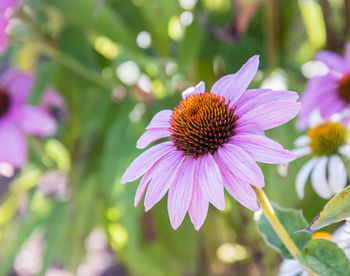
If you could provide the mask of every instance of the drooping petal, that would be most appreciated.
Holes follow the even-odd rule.
[[[234,131],[235,129],[235,134],[245,134],[254,133],[264,135],[264,131],[262,130],[258,124],[249,122],[238,122],[240,123],[236,125]]]
[[[319,109],[315,109],[310,115],[309,120],[309,128],[312,128],[320,124],[324,121],[323,117],[322,117]]]
[[[305,90],[301,97],[300,101],[302,105],[302,108],[298,118],[296,126],[299,130],[303,130],[308,127],[309,119],[310,114],[316,109],[322,109],[322,112],[329,107],[327,98],[336,96],[338,87],[338,77],[333,74],[329,73],[329,74],[322,76],[315,77],[309,80]],[[327,107],[324,106],[324,103],[327,103]]]
[[[299,137],[294,141],[294,146],[299,147],[305,146],[309,144],[310,142],[310,137],[307,135],[303,135]]]
[[[236,102],[241,96],[247,88],[254,77],[258,69],[259,63],[259,56],[255,55],[248,60],[241,68],[237,73],[225,76],[219,79],[213,86],[211,90],[214,94],[222,96],[227,100],[230,100],[232,104]]]
[[[176,175],[185,157],[178,151],[173,151],[159,160],[152,169],[150,175],[151,181],[148,185],[144,203],[146,211],[150,210],[158,201],[162,199],[162,198],[168,190]]]
[[[346,169],[343,162],[339,156],[337,155],[332,155],[329,160],[328,169],[328,179],[329,185],[333,193],[333,194],[337,194],[345,188],[347,181],[347,176]]]
[[[171,224],[173,229],[177,229],[182,222],[184,218],[189,207],[192,196],[193,184],[194,178],[195,160],[189,157],[183,163],[179,169],[173,182],[170,186],[168,194],[168,211]]]
[[[197,159],[198,165],[196,172],[196,176],[203,193],[208,200],[217,208],[221,210],[225,209],[224,192],[224,188],[221,174],[219,169],[216,163],[211,154],[207,154],[202,156]]]
[[[22,104],[26,103],[32,87],[34,81],[34,77],[30,74],[24,73],[15,69],[8,69],[3,75],[1,80],[5,80],[0,83],[5,86],[5,90],[8,91],[11,98],[11,103],[14,104]]]
[[[348,42],[345,47],[345,51],[344,56],[346,61],[349,66],[350,64],[350,43]]]
[[[151,179],[150,178],[150,174],[152,170],[153,166],[142,178],[139,184],[135,194],[134,203],[135,208],[139,203],[149,183]],[[159,160],[155,163],[159,162]]]
[[[241,117],[240,117],[238,121],[241,121],[255,123],[261,127],[264,130],[276,127],[287,122],[296,116],[301,108],[300,103],[289,101],[285,101],[287,102],[270,103],[259,106],[251,110],[245,114]]]
[[[162,157],[170,152],[174,147],[171,141],[167,142],[161,143],[152,147],[144,152],[140,155],[132,162],[123,175],[121,181],[121,185],[127,182],[131,182],[135,180],[145,173]]]
[[[150,144],[162,138],[168,137],[170,136],[170,132],[166,129],[162,128],[153,128],[146,130],[146,131],[138,140],[136,146],[137,148],[142,149],[146,147]]]
[[[294,276],[302,274],[304,272],[304,270],[303,268],[297,260],[291,259],[284,259],[281,264],[278,276]],[[302,276],[304,275],[300,275]]]
[[[271,91],[271,89],[247,89],[241,96],[234,104],[237,107],[245,104],[251,100],[264,94]]]
[[[260,106],[265,104],[272,103],[279,104],[279,102],[292,101],[296,101],[299,97],[297,93],[289,91],[268,91],[245,102],[237,105],[236,113],[239,117],[243,115],[253,109]]]
[[[311,153],[312,151],[312,149],[310,147],[306,146],[305,147],[297,148],[290,151],[295,154],[299,157],[301,157]]]
[[[20,167],[26,163],[27,157],[27,149],[25,137],[23,135],[17,128],[11,120],[7,118],[0,119],[0,162],[8,163],[15,167]]]
[[[32,106],[26,105],[14,106],[11,115],[15,121],[17,126],[25,133],[33,135],[42,136],[52,135],[56,129],[56,123],[54,119],[44,110],[40,108]]]
[[[159,128],[163,128],[168,129],[170,126],[170,118],[172,114],[173,111],[171,110],[163,110],[154,115],[154,116],[149,124],[146,128],[146,129]]]
[[[201,94],[205,92],[205,83],[202,81],[201,81],[194,87],[189,87],[189,88],[182,92],[182,98],[184,99],[191,95],[196,94]]]
[[[350,68],[347,64],[344,58],[335,53],[325,50],[321,50],[323,51],[319,51],[315,56],[316,60],[322,61],[324,63],[329,67],[329,69],[333,70],[337,72],[345,72],[349,70]]]
[[[319,159],[311,175],[311,179],[312,185],[316,193],[321,197],[325,199],[329,199],[332,195],[333,194],[330,188],[326,178],[326,173],[327,157],[324,156]]]
[[[343,155],[350,161],[350,145],[345,145],[339,148],[339,152]]]
[[[258,203],[257,205],[256,195],[249,183],[245,182],[237,177],[235,175],[219,157],[217,153],[214,158],[220,169],[223,179],[226,190],[239,202],[244,206],[256,212],[259,208]]]
[[[205,219],[207,215],[209,203],[202,191],[200,184],[196,175],[193,179],[193,187],[192,196],[190,204],[188,211],[192,222],[193,223],[196,230],[197,230],[197,232],[204,222]],[[195,171],[199,171],[199,163],[195,161]]]
[[[314,167],[317,163],[319,159],[320,158],[312,158],[304,164],[302,168],[299,171],[296,177],[296,191],[300,199],[304,198],[304,188],[307,182],[307,180],[310,174]]]
[[[222,163],[223,162],[227,164],[225,165],[236,175],[243,180],[261,189],[264,185],[264,175],[259,167],[249,154],[239,147],[231,144],[226,144],[218,148],[217,154]]]
[[[281,145],[274,141],[263,135],[251,134],[234,135],[230,142],[230,143],[238,146],[246,152],[255,160],[259,162],[267,163],[272,164],[277,164],[286,163],[291,161],[297,158],[298,156],[289,151],[285,150]]]

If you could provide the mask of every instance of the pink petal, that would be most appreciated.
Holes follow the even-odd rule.
[[[167,155],[162,158],[152,169],[150,176],[152,179],[148,186],[144,203],[146,211],[150,210],[158,201],[162,199],[162,198],[168,190],[175,177],[177,172],[183,161],[185,157],[181,152],[177,151],[173,151]]]
[[[140,149],[142,149],[146,147],[153,142],[162,138],[168,137],[170,136],[170,132],[166,129],[162,128],[151,128],[153,129],[149,129],[138,139],[136,147]]]
[[[349,42],[346,44],[344,56],[346,61],[349,66],[350,62],[350,44]]]
[[[6,118],[7,119],[1,119],[0,122],[0,162],[5,162],[10,164],[15,167],[20,167],[25,164],[27,157],[27,149],[26,142],[25,138],[16,127],[14,123],[10,119]]]
[[[224,192],[222,179],[220,171],[218,167],[211,154],[207,154],[198,158],[196,162],[198,162],[198,167],[196,171],[196,175],[200,186],[205,197],[217,208],[221,210],[225,210]]]
[[[242,180],[235,176],[235,174],[226,166],[225,162],[222,162],[218,155],[215,155],[214,158],[218,165],[220,169],[223,179],[226,190],[239,202],[244,206],[256,212],[259,208],[256,198],[256,195],[249,183]]]
[[[238,124],[235,127],[235,133],[236,135],[241,134],[253,133],[260,134],[264,135],[264,131],[260,128],[258,124],[254,123],[246,122],[239,122],[238,120]]]
[[[32,135],[45,136],[51,135],[55,132],[56,128],[56,123],[54,119],[44,110],[40,108],[32,106],[26,105],[13,106],[13,110],[11,110],[11,114],[16,122],[16,125],[24,132]]]
[[[204,222],[205,219],[207,215],[209,203],[202,191],[200,185],[197,178],[193,178],[194,182],[191,201],[190,204],[188,211],[192,222],[193,223],[196,230],[197,230],[197,232]],[[198,162],[196,162],[195,166],[195,170],[199,169],[198,168]]]
[[[239,147],[235,145],[230,144],[226,144],[218,148],[216,159],[219,159],[221,162],[226,164],[226,167],[230,168],[234,175],[256,187],[261,188],[264,186],[264,175],[259,167],[249,154]]]
[[[154,146],[144,152],[140,155],[132,162],[123,175],[121,180],[121,184],[125,184],[127,182],[131,182],[135,180],[145,173],[162,157],[170,152],[174,149],[173,143],[171,141],[165,142]]]
[[[225,76],[218,80],[213,86],[211,90],[214,94],[219,95],[225,97],[226,100],[230,100],[232,104],[236,102],[241,96],[247,88],[255,75],[257,71],[259,64],[259,56],[255,55],[248,60],[241,68],[237,73]]]
[[[323,51],[319,51],[315,56],[315,59],[321,61],[326,64],[329,68],[329,69],[333,70],[337,72],[345,72],[349,71],[350,67],[346,62],[345,59],[337,54],[330,51],[325,50],[321,50]]]
[[[170,118],[173,112],[172,110],[163,110],[154,115],[154,116],[149,124],[146,128],[146,129],[157,128],[164,128],[168,129],[170,126]]]
[[[309,80],[305,90],[301,97],[300,101],[302,105],[302,108],[297,121],[296,125],[299,130],[303,130],[308,127],[309,119],[310,114],[316,109],[320,109],[321,105],[328,102],[326,99],[337,95],[338,84],[339,80],[334,74],[327,74],[327,75],[316,77]]]
[[[287,122],[296,116],[300,110],[301,106],[300,103],[292,101],[285,101],[281,102],[275,102],[269,103],[256,107],[243,115],[239,120],[246,122],[256,123],[264,130],[276,127]]]
[[[189,207],[192,196],[192,192],[193,188],[194,178],[195,160],[189,157],[183,163],[179,169],[173,182],[170,187],[168,194],[168,211],[171,223],[173,229],[177,229],[182,222],[184,218]]]
[[[8,90],[11,97],[11,101],[13,104],[26,103],[31,90],[34,79],[32,75],[30,74],[23,73],[15,69],[8,69],[1,77],[1,85],[5,86],[5,90]]]
[[[201,94],[205,92],[205,83],[202,81],[195,86],[196,87],[191,87],[185,90],[182,94],[182,98],[184,99],[191,95],[196,94]]]
[[[264,94],[264,93],[272,91],[269,89],[249,89],[245,91],[241,96],[234,104],[236,106],[240,106],[253,99]]]
[[[251,110],[262,105],[274,102],[277,104],[281,101],[296,101],[299,97],[297,93],[289,91],[267,91],[269,92],[260,93],[260,95],[246,101],[242,101],[241,103],[236,105],[236,114],[240,117],[242,116]]]
[[[151,178],[150,179],[150,174],[153,167],[142,177],[142,178],[139,185],[138,184],[138,188],[137,188],[134,200],[134,206],[136,207],[139,203],[149,183]],[[156,163],[156,165],[158,161],[159,162],[158,160]]]
[[[284,150],[282,146],[276,142],[263,135],[251,134],[243,134],[241,135],[237,135],[233,136],[230,142],[231,143],[238,146],[248,153],[253,159],[259,162],[267,163],[272,164],[277,164],[286,163],[291,161],[297,158],[298,156],[290,152],[291,151]]]

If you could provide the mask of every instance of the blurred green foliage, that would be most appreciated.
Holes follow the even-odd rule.
[[[312,58],[316,51],[324,47],[340,52],[349,36],[342,10],[347,1],[321,1],[200,0],[196,1],[158,0],[28,0],[17,14],[22,23],[13,32],[13,42],[5,57],[21,69],[35,72],[36,78],[30,101],[37,104],[45,88],[53,87],[62,94],[68,105],[67,119],[62,121],[55,139],[30,139],[30,159],[0,199],[0,275],[10,275],[19,252],[33,235],[39,233],[43,247],[40,267],[35,275],[46,275],[48,268],[59,267],[75,274],[88,255],[86,241],[94,228],[103,229],[108,241],[108,250],[115,258],[115,262],[123,271],[111,275],[276,275],[281,258],[267,246],[257,232],[252,213],[227,196],[227,209],[221,212],[211,207],[207,218],[199,232],[195,231],[188,217],[176,232],[170,227],[165,198],[146,214],[141,206],[134,208],[132,203],[138,181],[121,186],[120,177],[130,163],[141,151],[135,148],[136,141],[153,115],[160,110],[177,106],[183,90],[201,80],[206,82],[208,91],[215,80],[225,74],[235,72],[251,55],[260,54],[260,71],[250,88],[259,88],[266,79],[277,73],[289,89],[302,93],[306,80],[300,70],[301,66]],[[304,210],[305,217],[309,221],[321,210],[325,201],[319,198],[308,185],[305,200],[298,201],[294,186],[296,172],[305,161],[301,158],[290,165],[287,177],[281,178],[273,165],[261,165],[266,179],[266,192],[272,200],[284,207],[296,207]],[[66,175],[68,180],[67,194],[65,198],[44,194],[38,183],[47,171],[58,171]],[[267,133],[287,148],[292,148],[294,139],[299,135],[294,128],[294,121]],[[325,21],[325,3],[332,15],[330,23]],[[329,36],[338,34],[338,44]],[[124,74],[121,70],[125,64],[129,66]],[[151,39],[147,46],[147,37]]]

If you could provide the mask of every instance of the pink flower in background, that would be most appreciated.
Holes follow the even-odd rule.
[[[335,53],[328,51],[321,51],[316,54],[315,59],[322,62],[328,67],[329,71],[326,75],[314,77],[310,79],[302,96],[301,99],[302,108],[297,123],[297,128],[304,131],[308,126],[309,118],[311,114],[315,109],[319,109],[322,117],[325,118],[329,118],[332,114],[340,113],[345,110],[349,111],[350,103],[350,43],[347,44],[344,57],[342,57]]]
[[[53,118],[44,109],[27,104],[27,100],[33,83],[33,76],[20,72],[14,69],[10,69],[0,76],[0,162],[8,163],[15,167],[20,167],[26,162],[27,154],[27,150],[25,134],[44,136],[53,134],[56,128],[56,124]]]
[[[8,39],[6,33],[6,28],[7,28],[10,16],[12,15],[16,7],[16,5],[15,0],[1,0],[0,3],[0,55],[7,47],[8,43]]]
[[[251,185],[260,188],[264,187],[264,177],[256,161],[273,164],[287,162],[297,158],[291,152],[284,150],[282,146],[265,136],[264,130],[276,127],[292,119],[299,112],[300,104],[296,102],[298,96],[295,92],[263,90],[246,90],[257,71],[259,63],[259,56],[254,56],[235,74],[225,76],[218,80],[213,86],[210,93],[205,92],[204,82],[200,82],[197,86],[187,89],[183,94],[183,99],[174,111],[170,110],[163,110],[156,114],[137,143],[137,148],[144,148],[158,139],[169,137],[169,141],[158,144],[150,148],[135,159],[126,171],[122,178],[121,183],[131,182],[143,175],[135,196],[135,206],[137,205],[146,189],[145,204],[146,211],[153,207],[168,191],[168,211],[172,227],[175,229],[180,225],[188,211],[196,230],[201,227],[207,214],[209,202],[222,211],[225,207],[224,196],[224,187],[238,201],[243,205],[252,210],[257,210],[258,206],[255,193]]]

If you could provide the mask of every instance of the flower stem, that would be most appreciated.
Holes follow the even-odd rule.
[[[263,190],[252,186],[257,196],[258,201],[261,208],[267,219],[275,231],[282,242],[288,250],[293,257],[293,258],[297,260],[302,264],[302,253],[291,238],[288,233],[279,220],[275,213],[271,204]],[[310,276],[316,275],[306,267],[304,268]]]

